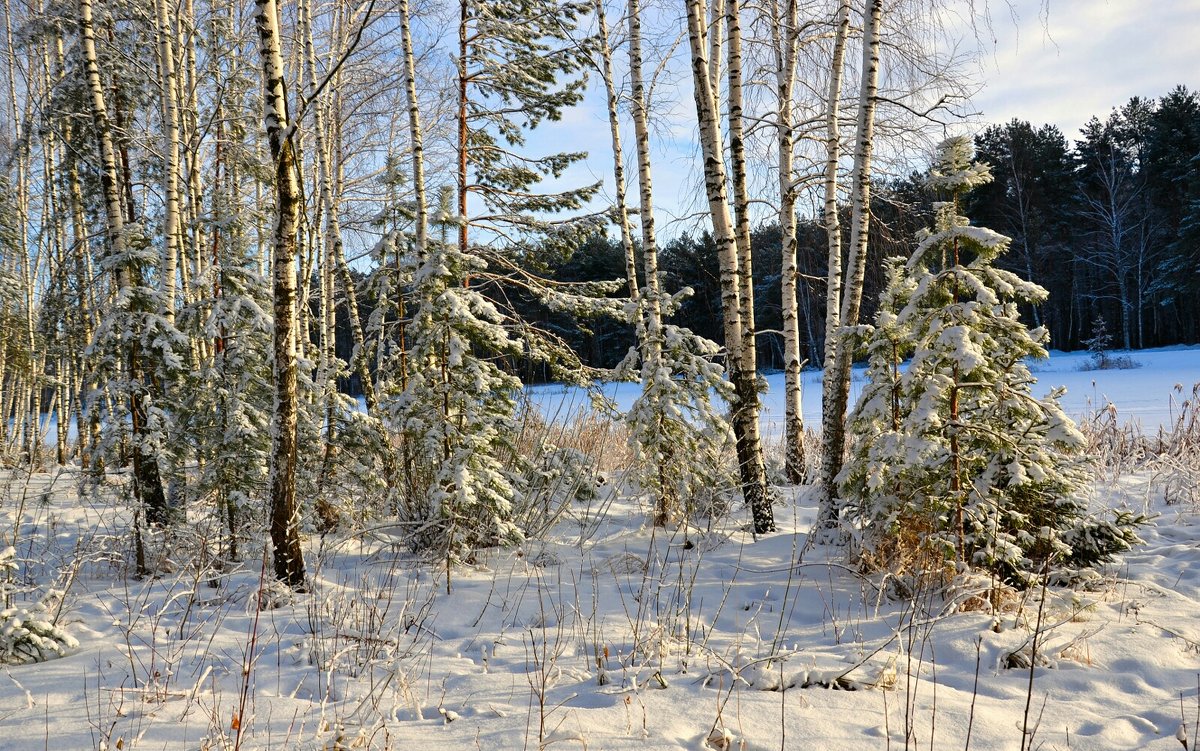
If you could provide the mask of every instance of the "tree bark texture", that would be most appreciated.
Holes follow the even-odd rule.
[[[740,274],[740,252],[736,228],[731,215],[717,101],[706,54],[705,21],[702,5],[698,0],[686,0],[686,4],[696,107],[704,167],[705,186],[721,272],[720,283],[728,368],[735,393],[732,421],[744,500],[751,510],[755,533],[764,533],[774,529],[773,511],[767,487],[759,433],[757,375],[753,369],[746,371],[746,364],[754,362],[754,355],[745,353],[746,341],[752,341],[752,329],[748,333],[741,313],[743,280]],[[740,119],[740,99],[736,110],[731,102],[731,119]],[[740,55],[730,54],[730,66],[736,60],[740,68]],[[737,27],[731,26],[729,30],[732,36]]]
[[[843,300],[840,307],[840,329],[857,325],[860,312],[870,217],[871,164],[874,141],[874,124],[880,63],[880,28],[882,20],[883,0],[869,0],[864,26],[862,74],[856,129],[854,161],[851,178],[851,230]],[[820,521],[827,527],[835,526],[838,512],[836,501],[836,479],[842,467],[845,447],[845,425],[849,395],[853,349],[835,344],[834,357],[826,365],[826,392],[822,428],[824,453],[821,473],[824,495],[819,514]]]
[[[259,37],[264,86],[264,121],[273,167],[276,197],[276,219],[272,240],[272,263],[274,326],[274,402],[270,467],[271,531],[274,570],[278,579],[292,587],[304,585],[305,569],[299,534],[299,511],[296,498],[297,426],[297,283],[295,267],[301,207],[298,167],[289,125],[276,0],[255,0],[255,23]]]

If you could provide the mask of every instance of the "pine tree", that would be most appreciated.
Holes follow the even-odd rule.
[[[642,390],[623,417],[629,428],[629,446],[638,458],[630,476],[640,489],[651,497],[654,510],[653,523],[659,527],[682,516],[685,520],[703,510],[696,502],[734,484],[736,479],[723,469],[722,455],[734,438],[728,422],[713,403],[713,393],[729,403],[735,395],[722,367],[714,361],[721,349],[714,342],[680,326],[665,324],[660,328],[653,367],[638,358],[640,352],[632,349],[627,360],[615,369],[619,377],[641,378]],[[693,291],[686,288],[675,295],[659,299],[662,314],[670,316]]]
[[[131,210],[130,186],[118,176],[118,151],[109,118],[96,44],[91,0],[81,0],[79,7],[79,34],[83,63],[82,72],[90,97],[91,113],[101,161],[100,180],[103,191],[107,246],[100,265],[113,276],[116,294],[109,313],[96,330],[93,348],[109,356],[107,372],[114,405],[121,394],[127,397],[127,413],[112,414],[108,423],[111,432],[122,433],[128,413],[135,495],[145,511],[147,521],[155,525],[168,521],[168,507],[158,463],[163,447],[165,412],[154,407],[166,370],[180,365],[170,349],[179,343],[172,322],[154,313],[163,308],[156,290],[145,285],[145,272],[156,260],[141,229],[126,221],[125,210]],[[122,187],[126,192],[126,206],[122,207]]]
[[[569,0],[460,0],[458,67],[458,95],[457,194],[459,222],[459,252],[470,253],[469,229],[473,227],[504,233],[553,232],[557,229],[544,215],[580,209],[599,189],[600,184],[548,193],[536,188],[545,177],[559,178],[569,166],[585,158],[587,152],[568,152],[534,156],[524,153],[527,132],[545,121],[560,120],[563,110],[581,101],[586,80],[580,72],[587,66],[591,43],[574,39],[580,19],[589,10],[589,3]],[[469,196],[475,196],[487,211],[471,206]]]
[[[994,572],[1010,582],[1026,583],[1044,567],[1084,566],[1103,561],[1134,543],[1136,519],[1124,515],[1113,522],[1088,517],[1083,493],[1088,477],[1084,438],[1058,405],[1059,389],[1040,399],[1033,396],[1027,359],[1047,357],[1045,328],[1028,329],[1018,318],[1017,305],[1040,303],[1047,295],[1042,288],[992,264],[1008,248],[1009,239],[989,229],[972,226],[957,210],[963,193],[991,178],[987,165],[973,162],[971,139],[956,136],[942,143],[927,184],[950,200],[936,204],[936,222],[906,264],[895,258],[889,264],[889,282],[873,327],[861,327],[869,357],[868,383],[850,419],[851,457],[838,479],[847,514],[863,524],[864,547],[884,565],[929,567],[954,560]],[[911,355],[911,363],[901,372],[900,363]]]
[[[512,283],[557,310],[614,310],[614,301],[588,301],[588,292],[606,293],[610,286],[563,295],[529,270],[529,255],[521,256],[539,236],[542,243],[571,248],[597,225],[595,220],[552,222],[545,215],[580,209],[600,185],[548,193],[537,190],[544,177],[559,178],[567,167],[586,156],[581,152],[531,156],[525,153],[526,133],[581,99],[590,44],[573,36],[588,3],[553,0],[460,1],[458,46],[456,212],[450,206],[451,190],[445,190],[439,220],[443,233],[440,242],[429,239],[422,150],[413,149],[413,175],[417,197],[414,258],[408,258],[417,309],[406,332],[412,344],[401,365],[400,392],[387,409],[402,435],[404,475],[397,509],[415,528],[414,547],[445,553],[447,565],[473,548],[519,541],[524,535],[516,520],[525,489],[521,460],[510,444],[517,434],[516,413],[521,381],[498,366],[500,357],[543,360],[566,372],[579,361],[559,340],[521,321],[484,293]],[[411,40],[404,34],[411,137],[417,147],[423,134],[412,81]],[[513,240],[510,252],[494,252],[471,233]],[[458,242],[451,246],[446,235],[455,224]]]

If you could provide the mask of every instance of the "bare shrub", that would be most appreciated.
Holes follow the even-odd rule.
[[[1176,384],[1175,392],[1172,396],[1172,424],[1169,430],[1160,429],[1153,443],[1154,451],[1150,464],[1155,476],[1154,486],[1162,488],[1164,500],[1169,504],[1189,504],[1193,507],[1200,507],[1200,382],[1193,386],[1189,397],[1179,402],[1177,415],[1174,408],[1176,396],[1183,394],[1183,384]]]
[[[592,411],[580,411],[564,418],[547,420],[534,405],[526,404],[519,418],[520,431],[514,444],[514,453],[507,463],[511,470],[525,476],[525,489],[516,518],[528,537],[541,537],[558,521],[574,500],[589,503],[616,491],[611,476],[620,472],[634,460],[628,449],[628,430],[623,424]]]
[[[1184,393],[1184,385],[1176,384],[1172,398],[1171,421],[1169,427],[1160,427],[1154,436],[1147,436],[1135,421],[1119,421],[1117,408],[1112,403],[1097,411],[1092,418],[1081,421],[1079,426],[1088,441],[1088,454],[1094,459],[1096,468],[1111,482],[1131,472],[1147,471],[1151,473],[1152,487],[1160,488],[1167,504],[1189,504],[1200,507],[1200,383],[1196,383],[1187,398],[1179,399]]]
[[[1081,420],[1078,427],[1087,440],[1086,453],[1092,458],[1098,471],[1105,474],[1107,480],[1114,481],[1122,475],[1136,470],[1146,460],[1148,448],[1147,442],[1138,424],[1132,421],[1122,422],[1118,419],[1118,409],[1110,402],[1088,419]]]

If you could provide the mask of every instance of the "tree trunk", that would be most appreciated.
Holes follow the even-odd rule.
[[[645,289],[642,293],[647,339],[642,378],[644,383],[660,366],[663,328],[661,308],[662,292],[655,226],[647,102],[643,70],[640,0],[629,0],[628,26],[629,30],[629,62],[632,92],[631,116],[633,120],[638,168],[639,198],[639,216],[642,244],[642,258]]]
[[[95,329],[95,313],[97,307],[91,270],[87,236],[89,229],[84,211],[84,203],[74,140],[74,129],[68,120],[63,130],[64,156],[66,163],[67,200],[71,216],[73,269],[76,285],[80,292],[78,315],[81,341],[91,342]],[[99,462],[99,457],[93,454],[98,443],[94,438],[98,431],[99,420],[97,386],[90,376],[87,358],[81,352],[76,356],[77,390],[75,400],[77,412],[77,437],[81,465],[85,470],[91,469],[94,461]],[[62,47],[60,38],[58,47],[60,71],[62,68]]]
[[[469,179],[467,150],[468,144],[468,114],[467,110],[468,62],[469,0],[460,0],[460,18],[458,32],[459,49],[458,54],[458,77],[457,126],[458,130],[457,157],[458,218],[459,224],[458,240],[459,252],[465,255],[468,249],[468,224],[467,220]]]
[[[660,289],[653,221],[647,125],[645,111],[645,96],[641,60],[641,31],[637,0],[630,0],[629,11],[630,37],[630,64],[633,92],[633,111],[641,204],[640,214],[643,234],[646,286],[644,292],[639,289],[637,278],[637,263],[626,195],[623,156],[620,137],[617,94],[602,0],[596,0],[595,6],[600,25],[603,74],[607,95],[608,111],[613,152],[617,210],[621,231],[630,297],[637,303],[636,326],[641,356],[641,388],[646,391],[662,366],[662,331]],[[652,524],[664,527],[670,520],[676,505],[676,499],[663,488],[655,503]],[[672,448],[664,446],[662,451],[669,452]]]
[[[425,258],[428,246],[428,205],[425,181],[424,151],[423,144],[424,140],[415,80],[415,61],[410,24],[409,0],[400,0],[401,28],[401,41],[404,58],[405,82],[411,144],[411,156],[413,175],[413,185],[416,214],[415,223],[415,239],[417,259],[422,262]],[[397,295],[401,295],[401,290],[397,289]]]
[[[92,112],[101,154],[101,183],[104,200],[109,252],[117,261],[116,280],[120,298],[128,300],[140,274],[126,259],[125,233],[116,152],[110,130],[95,44],[91,0],[79,0],[81,47],[84,58],[86,82],[91,96]],[[150,400],[150,382],[142,359],[137,331],[132,333],[126,354],[130,384],[128,397],[133,438],[132,458],[135,494],[145,511],[147,521],[153,525],[167,522],[167,503],[155,456],[147,450],[143,436]],[[131,310],[134,314],[147,312]]]
[[[704,164],[705,185],[721,271],[721,294],[728,368],[735,391],[732,420],[744,498],[752,513],[755,533],[764,533],[774,529],[773,511],[767,489],[758,426],[758,398],[756,372],[746,369],[747,363],[754,363],[753,354],[745,353],[747,338],[741,312],[744,308],[741,299],[742,278],[739,274],[740,255],[737,236],[730,210],[718,109],[706,54],[704,16],[700,0],[686,0],[696,106]],[[736,111],[731,103],[731,121],[735,113],[740,120],[740,100]],[[740,55],[730,55],[730,65],[736,59],[740,66]],[[736,27],[730,27],[731,37]]]
[[[197,52],[198,43],[188,43],[196,35],[196,18],[193,0],[185,0],[183,7],[183,18],[178,32],[179,46],[183,48],[183,87],[177,100],[182,103],[184,135],[186,146],[188,227],[190,231],[190,248],[184,247],[181,268],[185,271],[183,294],[185,301],[194,301],[200,294],[198,280],[205,270],[205,257],[203,249],[207,247],[202,219],[204,191],[202,184],[201,145],[202,136],[199,127]],[[194,348],[199,350],[201,360],[207,351],[207,340],[199,337]]]
[[[746,504],[751,508],[756,533],[760,534],[775,530],[772,503],[767,486],[759,423],[760,404],[757,371],[757,347],[754,302],[754,287],[749,200],[743,117],[742,52],[742,38],[740,22],[740,0],[726,0],[728,72],[728,117],[730,132],[730,155],[734,196],[734,212],[738,259],[736,273],[742,341],[739,350],[739,364],[734,381],[737,398],[735,425],[740,422],[741,428],[735,431],[735,437],[743,447],[739,455]]]
[[[274,377],[275,393],[273,414],[270,483],[271,509],[271,537],[274,548],[273,563],[277,578],[292,587],[303,586],[305,578],[305,567],[299,534],[299,511],[296,500],[297,426],[298,397],[297,388],[297,284],[295,267],[301,203],[298,169],[289,125],[276,0],[255,0],[255,23],[260,39],[260,54],[264,85],[264,121],[273,167],[276,198],[276,220],[272,241],[272,265],[274,308]]]
[[[835,358],[840,315],[842,279],[842,236],[837,192],[838,170],[841,153],[841,141],[839,116],[846,44],[850,28],[850,0],[840,0],[836,20],[836,27],[827,100],[826,123],[826,158],[824,176],[824,221],[827,237],[827,279],[824,353],[822,359],[824,369],[823,400],[823,412],[827,414],[832,411],[829,400],[834,391],[831,366]]]
[[[169,322],[174,322],[176,306],[177,277],[180,251],[180,206],[179,193],[180,159],[179,137],[180,133],[180,117],[178,105],[178,87],[173,46],[174,37],[167,0],[156,0],[158,28],[160,66],[162,78],[160,91],[163,121],[163,145],[165,162],[164,181],[165,215],[163,264],[161,278],[161,286],[163,313]]]
[[[313,128],[316,139],[321,206],[325,216],[325,262],[329,267],[325,293],[329,295],[330,303],[335,297],[332,278],[335,273],[343,289],[354,343],[354,350],[350,363],[353,370],[359,377],[366,403],[368,413],[375,413],[376,401],[369,366],[370,359],[357,302],[356,289],[348,266],[345,262],[333,165],[333,155],[329,144],[330,132],[326,130],[325,109],[318,100],[313,107]],[[311,10],[308,2],[301,2],[300,7],[303,19],[305,66],[310,85],[314,91],[318,85],[312,27]],[[327,322],[328,333],[333,334],[333,325]]]
[[[797,277],[798,273],[795,205],[796,193],[793,159],[794,143],[792,101],[798,42],[798,13],[797,0],[786,0],[782,17],[776,0],[773,11],[773,33],[776,51],[777,96],[777,145],[779,194],[779,216],[782,254],[781,271],[782,321],[784,340],[785,402],[785,472],[789,482],[800,485],[805,478],[804,425],[803,421],[800,340]]]
[[[423,264],[428,256],[429,209],[426,188],[424,153],[424,136],[417,93],[409,0],[399,0],[399,9],[409,134],[411,143],[411,162],[415,208],[415,253],[418,264]],[[408,386],[408,362],[405,337],[405,294],[398,248],[395,271],[395,287],[398,334],[400,389],[405,390]],[[403,477],[403,495],[412,496],[417,486],[414,465],[414,448],[408,436],[402,434],[400,448]],[[389,210],[394,210],[394,201],[389,201]],[[395,187],[389,186],[389,194]]]
[[[21,399],[23,408],[21,416],[13,415],[14,427],[19,427],[24,439],[26,456],[31,466],[37,465],[40,451],[40,419],[44,364],[36,340],[34,286],[39,271],[30,267],[35,261],[30,254],[27,233],[23,230],[29,223],[29,168],[30,152],[27,123],[31,120],[30,108],[32,96],[25,96],[25,114],[19,110],[16,85],[18,74],[13,34],[13,19],[9,0],[4,0],[6,45],[9,52],[7,63],[8,87],[12,133],[13,152],[8,157],[15,169],[15,185],[11,185],[16,212],[14,223],[21,231],[16,232],[14,267],[19,263],[24,295],[24,330],[21,335],[27,353]],[[7,422],[9,416],[5,412],[0,418]]]
[[[618,107],[618,94],[613,73],[611,48],[603,0],[594,0],[594,6],[598,24],[602,76],[606,94],[606,100],[612,150],[616,216],[619,228],[625,263],[625,270],[630,299],[636,301],[638,297],[637,265],[628,210]]]
[[[858,325],[863,286],[870,215],[870,186],[876,100],[880,61],[880,30],[883,0],[870,0],[863,31],[863,58],[852,182],[851,231],[844,297],[840,307],[840,328]],[[849,396],[853,348],[836,343],[831,361],[827,356],[825,382],[826,389],[822,429],[824,453],[822,467],[823,498],[818,517],[825,527],[835,526],[838,512],[836,504],[836,479],[842,467],[845,444],[845,423]],[[837,341],[837,332],[827,343],[827,353],[831,341]]]

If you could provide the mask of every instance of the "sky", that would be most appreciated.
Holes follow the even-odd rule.
[[[1015,117],[1037,124],[1056,124],[1069,141],[1074,141],[1082,125],[1092,116],[1103,116],[1135,95],[1157,98],[1179,84],[1200,89],[1200,0],[953,0],[944,4],[965,14],[972,3],[977,15],[974,26],[964,19],[960,49],[975,50],[977,60],[964,68],[981,86],[966,109],[978,115],[955,129],[976,132],[990,123],[1003,123]],[[653,152],[656,212],[660,229],[667,237],[706,226],[700,212],[705,206],[698,176],[690,78],[685,69],[665,90],[668,110],[656,132]],[[584,104],[564,114],[564,121],[534,135],[530,143],[547,149],[589,150],[589,159],[568,171],[560,185],[605,182],[604,192],[594,205],[611,205],[613,199],[610,139],[602,86],[594,75]],[[632,132],[623,133],[631,201],[636,196]],[[623,71],[621,49],[616,60]]]
[[[1074,140],[1085,121],[1094,115],[1101,117],[1133,96],[1159,97],[1180,83],[1194,89],[1200,86],[1200,0],[1048,0],[1015,0],[1010,4],[993,0],[991,30],[994,34],[994,45],[985,41],[979,72],[985,86],[973,101],[987,122],[1005,122],[1016,116],[1036,124],[1056,123],[1068,139]]]

